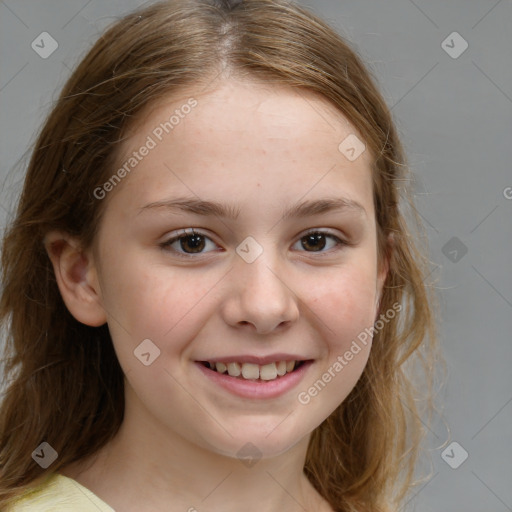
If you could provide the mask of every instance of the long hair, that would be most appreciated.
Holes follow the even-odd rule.
[[[407,370],[409,361],[422,361],[428,381],[436,339],[430,288],[424,281],[428,263],[419,244],[426,244],[407,186],[408,168],[391,114],[376,86],[376,81],[352,48],[320,18],[288,0],[169,0],[133,12],[113,24],[97,41],[69,78],[39,134],[29,164],[15,217],[2,240],[3,289],[0,306],[0,318],[6,339],[4,359],[5,394],[0,411],[0,509],[54,472],[95,453],[115,436],[123,420],[124,404],[123,374],[115,354],[107,326],[89,327],[75,320],[63,303],[43,240],[46,233],[57,228],[78,238],[85,249],[92,243],[107,200],[99,201],[92,193],[112,176],[120,140],[139,114],[156,100],[212,79],[228,69],[230,73],[321,95],[360,131],[373,157],[372,176],[379,261],[390,259],[379,310],[384,313],[401,303],[401,312],[388,320],[376,332],[367,365],[353,390],[340,406],[312,433],[303,472],[336,512],[361,511],[376,512],[402,500],[411,484],[422,432],[414,392]],[[60,454],[48,469],[43,469],[32,460],[32,451],[45,440]],[[408,206],[412,225],[400,207]],[[391,250],[387,242],[391,234],[393,241]],[[412,226],[419,236],[410,236]]]

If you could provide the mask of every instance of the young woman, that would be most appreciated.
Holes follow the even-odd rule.
[[[426,264],[409,233],[399,202],[407,177],[404,157],[390,113],[364,65],[339,35],[308,11],[286,0],[169,0],[132,13],[114,24],[98,41],[71,76],[40,134],[29,166],[17,214],[4,239],[1,313],[6,331],[6,390],[0,413],[0,509],[13,512],[38,510],[201,511],[395,511],[410,485],[421,433],[414,392],[403,365],[408,360],[430,361],[435,339],[429,295],[424,279]]]

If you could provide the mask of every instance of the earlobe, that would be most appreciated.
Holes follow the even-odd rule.
[[[55,231],[47,233],[44,239],[44,246],[52,263],[57,283],[62,297],[66,306],[75,319],[84,324],[95,327],[103,325],[106,321],[105,311],[101,303],[101,295],[95,266],[91,251],[82,250],[78,241],[66,233]]]

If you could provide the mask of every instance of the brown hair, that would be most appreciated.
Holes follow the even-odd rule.
[[[123,420],[124,404],[123,374],[115,355],[107,326],[90,327],[75,320],[63,303],[43,241],[45,234],[56,228],[78,238],[86,249],[92,243],[105,203],[94,198],[93,190],[111,177],[120,140],[137,115],[159,98],[214,78],[222,69],[244,76],[319,94],[340,111],[359,130],[374,158],[372,170],[380,262],[389,257],[389,267],[379,311],[387,311],[399,302],[403,311],[376,333],[367,366],[348,398],[312,433],[304,471],[314,486],[336,511],[380,511],[402,500],[412,481],[421,430],[414,392],[403,365],[413,354],[424,363],[428,382],[436,337],[429,287],[423,282],[427,263],[410,236],[400,205],[400,193],[411,206],[413,201],[405,186],[407,171],[404,155],[390,112],[361,60],[342,38],[315,15],[287,0],[173,0],[152,5],[122,18],[103,34],[69,78],[35,145],[15,218],[5,235],[2,255],[3,277],[0,318],[7,334],[5,353],[5,394],[0,411],[0,509],[51,473],[94,453],[115,436]],[[45,440],[60,454],[57,460],[44,471],[31,458],[32,451]],[[386,241],[393,234],[392,251]],[[414,207],[410,211],[418,229]]]

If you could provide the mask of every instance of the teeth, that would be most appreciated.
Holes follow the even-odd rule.
[[[243,377],[246,379],[258,379],[260,375],[260,367],[256,364],[248,363],[244,363],[241,368]]]
[[[279,361],[276,366],[277,372],[278,375],[281,376],[285,375],[287,370],[287,366],[286,361]]]
[[[260,379],[263,380],[272,380],[276,378],[277,376],[277,371],[276,364],[274,363],[269,363],[271,364],[264,365],[261,367],[260,372]]]
[[[234,362],[227,364],[228,374],[233,377],[237,377],[241,375],[241,369],[239,364],[235,362]]]
[[[227,371],[227,367],[224,363],[220,362],[217,362],[216,364],[216,368],[217,372],[221,373],[225,373]]]
[[[295,369],[297,362],[295,361],[279,361],[260,366],[252,363],[243,363],[243,364],[235,362],[226,363],[220,362],[208,362],[210,368],[222,374],[226,373],[232,377],[237,377],[252,380],[260,379],[264,381],[274,380],[279,377],[291,372]]]

